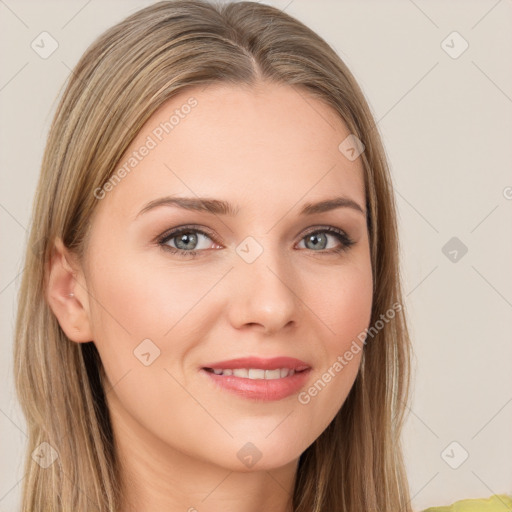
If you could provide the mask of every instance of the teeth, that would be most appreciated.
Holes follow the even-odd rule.
[[[267,370],[263,373],[265,373],[265,379],[275,379],[280,378],[280,369],[277,369],[273,370]]]
[[[257,369],[248,369],[242,368],[240,369],[213,369],[213,373],[217,375],[229,376],[233,376],[241,378],[246,378],[254,380],[262,379],[267,380],[271,380],[293,376],[296,370],[285,368],[271,370]]]
[[[265,370],[259,369],[249,369],[248,372],[248,377],[251,379],[265,379]]]

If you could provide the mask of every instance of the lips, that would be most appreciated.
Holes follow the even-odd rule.
[[[296,358],[284,357],[279,357],[268,359],[253,357],[249,357],[211,363],[201,369],[201,373],[207,376],[210,382],[214,383],[218,388],[231,392],[248,399],[267,401],[283,399],[299,391],[304,385],[312,368],[306,363]]]
[[[213,370],[218,369],[224,370],[229,369],[251,368],[256,369],[272,370],[284,368],[289,370],[300,371],[309,368],[308,364],[298,359],[284,356],[269,359],[254,357],[240,358],[208,364],[204,368],[209,368]]]

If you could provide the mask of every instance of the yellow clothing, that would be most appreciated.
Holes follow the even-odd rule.
[[[431,507],[422,512],[512,512],[512,496],[502,495],[494,495],[486,499],[467,499],[455,502],[455,503],[449,506]]]

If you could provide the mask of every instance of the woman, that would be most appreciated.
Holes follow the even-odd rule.
[[[326,511],[411,511],[410,500],[400,447],[400,434],[408,393],[410,348],[400,284],[394,199],[382,145],[366,101],[347,67],[325,42],[298,21],[272,7],[248,1],[217,6],[194,0],[175,0],[146,7],[107,31],[86,51],[70,77],[51,128],[43,160],[19,302],[15,346],[17,391],[30,429],[22,510],[133,511],[149,510]]]

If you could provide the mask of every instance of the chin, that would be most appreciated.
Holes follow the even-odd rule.
[[[231,458],[225,462],[229,464],[231,470],[241,472],[267,471],[281,468],[290,464],[295,464],[303,451],[307,448],[307,443],[298,443],[298,439],[287,430],[286,437],[277,435],[272,439],[273,433],[267,438],[263,435],[259,438],[253,435],[249,440],[241,442],[237,440],[234,444],[233,450],[235,455],[235,459]]]

